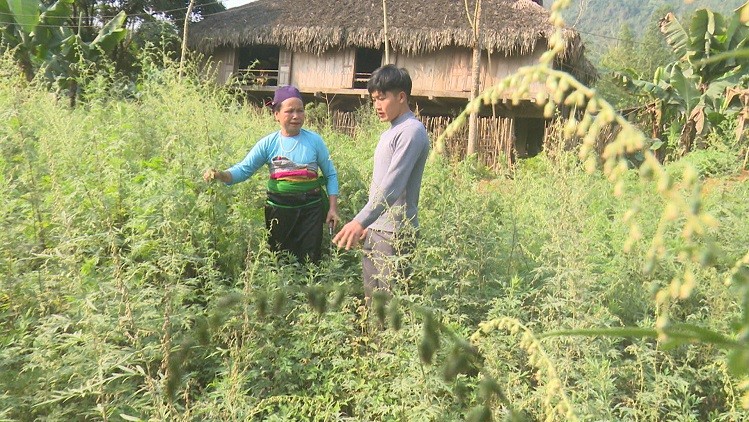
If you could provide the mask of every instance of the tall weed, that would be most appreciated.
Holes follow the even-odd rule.
[[[575,158],[537,156],[501,177],[437,159],[429,163],[422,188],[420,236],[411,277],[394,286],[399,305],[366,312],[362,306],[359,252],[329,251],[319,268],[279,264],[265,247],[263,173],[233,188],[204,184],[199,176],[206,167],[225,167],[242,159],[255,141],[276,127],[268,112],[242,106],[233,95],[201,81],[195,72],[179,79],[176,67],[157,68],[143,63],[144,73],[132,95],[106,88],[113,80],[92,78],[84,102],[74,109],[20,79],[0,84],[0,195],[1,341],[0,416],[10,420],[461,420],[491,411],[497,417],[525,414],[531,419],[576,417],[585,420],[738,419],[739,400],[718,348],[674,344],[668,352],[653,340],[604,338],[582,340],[526,336],[525,341],[544,354],[530,355],[512,335],[488,335],[492,328],[481,324],[501,318],[520,335],[558,330],[651,325],[659,313],[652,297],[684,269],[678,253],[668,255],[648,274],[641,265],[666,204],[652,182],[643,182],[629,169],[617,197],[602,172],[585,173]],[[689,299],[671,305],[671,314],[716,328],[728,328],[740,315],[740,302],[722,283],[744,252],[749,236],[745,223],[747,183],[726,171],[726,178],[705,177],[703,206],[724,222],[708,236],[721,250],[713,267],[694,272],[700,282]],[[374,146],[383,127],[366,108],[361,119],[369,122],[354,138],[336,133],[323,123],[315,128],[325,137],[341,178],[341,215],[348,220],[366,201]],[[634,203],[638,208],[642,238],[633,242],[624,220]],[[667,233],[674,251],[688,246],[670,225]],[[474,348],[464,340],[479,331]],[[379,317],[398,330],[380,328]],[[501,389],[488,382],[488,376],[500,382]]]

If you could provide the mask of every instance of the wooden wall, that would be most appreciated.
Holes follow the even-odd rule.
[[[224,84],[228,82],[237,71],[236,49],[229,47],[218,47],[213,53],[211,57],[207,60],[206,67],[209,72],[215,72],[216,76],[216,82],[219,84]]]
[[[352,88],[354,72],[355,50],[350,48],[339,51],[330,51],[320,56],[311,53],[299,52],[294,52],[291,65],[291,83],[303,91],[346,88]]]
[[[470,93],[472,85],[471,71],[472,65],[472,52],[469,48],[455,47],[449,47],[428,54],[417,56],[410,56],[399,54],[394,54],[394,62],[397,66],[406,68],[412,76],[414,91],[424,91],[435,94],[444,93]],[[540,45],[533,54],[524,56],[506,56],[500,53],[495,53],[488,57],[486,52],[482,55],[481,64],[482,72],[480,78],[481,89],[494,85],[521,67],[535,64],[545,50],[545,46]]]
[[[448,47],[437,51],[417,56],[410,56],[393,52],[392,57],[393,63],[408,70],[412,77],[414,95],[453,97],[467,97],[470,92],[472,84],[471,71],[472,50],[462,47]],[[282,84],[293,84],[303,91],[317,91],[351,89],[353,85],[356,51],[352,47],[342,50],[331,50],[320,56],[312,53],[281,51],[282,61],[279,76],[284,75]],[[500,53],[495,53],[489,56],[485,52],[482,56],[481,90],[496,84],[502,79],[515,72],[519,67],[535,64],[545,49],[545,45],[539,45],[534,54],[523,56],[506,56]],[[236,51],[232,48],[225,47],[215,50],[211,63],[217,73],[217,83],[226,83],[236,71]],[[531,89],[530,98],[535,97],[535,90],[542,87],[536,83]]]
[[[495,53],[488,56],[485,52],[482,56],[482,61],[481,65],[483,70],[481,80],[482,88],[489,87],[495,85],[508,76],[516,72],[519,68],[532,65],[537,64],[541,56],[546,50],[547,46],[543,43],[538,43],[533,53],[522,56],[517,55],[509,56],[499,53]],[[535,98],[535,93],[545,85],[541,83],[532,83],[530,89],[530,98]]]
[[[478,122],[478,138],[477,151],[479,159],[486,165],[495,169],[511,167],[513,158],[518,154],[515,148],[515,119],[500,117],[481,117]],[[352,137],[356,137],[360,122],[356,120],[361,117],[361,113],[333,111],[330,116],[330,124],[335,130],[346,134]],[[451,137],[444,140],[444,153],[450,160],[460,160],[465,158],[467,133],[468,129],[465,124]],[[449,116],[418,116],[429,133],[430,140],[434,147],[437,140],[454,118]],[[544,125],[541,121],[540,129],[543,134]]]
[[[470,77],[471,55],[470,50],[454,47],[451,47],[418,56],[410,56],[396,53],[392,55],[393,61],[396,66],[406,68],[412,77],[414,93],[421,91],[427,91],[435,94],[452,92],[457,93],[470,92]]]

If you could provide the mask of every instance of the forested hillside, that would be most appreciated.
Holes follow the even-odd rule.
[[[662,12],[673,11],[679,17],[701,8],[707,8],[728,16],[746,0],[697,0],[688,4],[683,0],[573,0],[572,5],[563,13],[569,26],[573,26],[580,31],[590,51],[595,53],[606,49],[618,36],[624,25],[628,25],[635,37],[644,34],[648,23],[666,14]],[[544,1],[545,7],[551,7],[553,1]]]

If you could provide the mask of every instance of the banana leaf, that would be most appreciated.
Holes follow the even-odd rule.
[[[39,23],[39,18],[40,12],[39,8],[40,4],[37,0],[0,0],[0,3],[4,3],[4,5],[0,5],[0,10],[10,15],[12,19],[26,35],[33,33]]]
[[[668,13],[661,22],[660,26],[661,32],[666,36],[666,41],[680,60],[689,60],[688,54],[689,36],[687,31],[680,23],[673,13]]]

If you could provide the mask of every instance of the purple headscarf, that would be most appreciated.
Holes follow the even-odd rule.
[[[301,94],[297,88],[291,85],[287,85],[278,88],[275,92],[273,100],[271,106],[275,108],[287,99],[292,98],[299,98],[301,101],[302,97]]]

